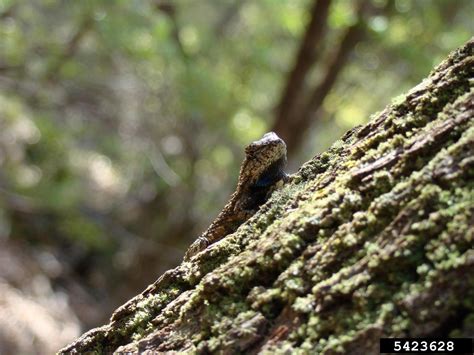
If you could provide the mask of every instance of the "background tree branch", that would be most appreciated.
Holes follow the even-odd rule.
[[[320,63],[321,56],[316,57],[316,48],[321,47],[324,40],[326,18],[330,1],[316,1],[312,13],[312,20],[308,27],[298,55],[297,61],[289,78],[281,100],[279,104],[276,117],[272,129],[284,138],[288,146],[288,153],[290,157],[300,150],[304,135],[315,120],[317,111],[337,81],[338,76],[344,68],[350,55],[357,44],[363,39],[367,29],[367,22],[369,17],[374,14],[388,14],[393,5],[393,1],[387,1],[382,9],[375,8],[371,2],[363,0],[356,3],[356,22],[347,28],[341,36],[339,44],[327,46],[331,51],[325,64]],[[314,66],[325,66],[324,72],[319,83],[304,85],[304,79]]]
[[[284,139],[287,139],[289,135],[285,130],[285,123],[293,116],[297,99],[301,96],[304,89],[304,81],[308,73],[317,59],[318,53],[317,49],[321,46],[321,42],[324,37],[327,25],[327,18],[331,1],[329,0],[315,0],[310,15],[311,17],[305,34],[300,46],[294,66],[288,78],[279,103],[277,109],[276,118],[274,126],[274,130],[281,134]]]

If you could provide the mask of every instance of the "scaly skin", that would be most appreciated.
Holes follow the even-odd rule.
[[[208,246],[220,240],[226,236],[236,231],[239,226],[251,217],[268,198],[278,183],[287,179],[287,175],[283,170],[286,164],[286,143],[274,133],[270,132],[264,135],[261,139],[253,142],[245,148],[245,158],[241,166],[237,186],[229,201],[214,221],[204,233],[194,241],[185,254],[184,260],[188,260]]]

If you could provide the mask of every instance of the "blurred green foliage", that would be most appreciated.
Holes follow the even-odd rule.
[[[0,0],[0,185],[3,196],[0,231],[7,236],[26,239],[15,224],[41,217],[43,211],[56,214],[58,238],[94,249],[124,250],[142,239],[156,241],[155,248],[164,254],[156,263],[169,264],[177,261],[185,247],[214,217],[233,189],[244,146],[267,131],[308,19],[309,0],[218,1],[214,0],[146,1],[118,1],[96,0],[70,1],[46,0],[28,1]],[[371,17],[368,38],[358,44],[335,87],[324,101],[324,115],[315,125],[295,166],[326,148],[347,129],[367,121],[370,115],[418,82],[443,58],[472,35],[473,2],[469,0],[395,0],[392,13]],[[353,2],[338,0],[331,5],[326,46],[336,43],[342,30],[354,22]],[[31,213],[23,219],[15,219],[16,199],[26,199]],[[316,81],[322,74],[316,67],[310,77]],[[129,265],[122,254],[115,264]]]

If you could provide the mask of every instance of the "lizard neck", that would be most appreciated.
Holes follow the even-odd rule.
[[[280,158],[269,164],[257,175],[253,169],[252,164],[244,165],[242,167],[237,188],[231,199],[232,209],[255,210],[262,204],[265,202],[273,186],[281,180],[286,180],[287,175],[284,171],[284,167],[286,166],[286,156],[281,156]]]

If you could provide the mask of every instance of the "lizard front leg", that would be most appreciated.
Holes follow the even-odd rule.
[[[240,225],[253,215],[256,211],[246,211],[244,210],[234,211],[233,206],[226,206],[216,219],[211,225],[208,230],[195,240],[188,249],[184,257],[184,260],[188,260],[192,257],[205,249],[210,245],[214,243],[237,230]]]
[[[186,252],[184,258],[184,260],[188,260],[193,256],[205,249],[210,245],[210,241],[205,237],[204,236],[200,236],[192,243]]]

